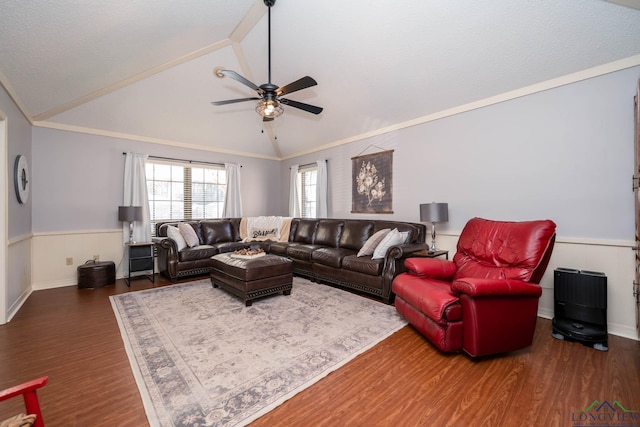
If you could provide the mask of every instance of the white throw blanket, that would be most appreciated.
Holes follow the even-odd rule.
[[[241,237],[244,242],[269,240],[276,241],[286,241],[288,240],[291,221],[292,217],[270,216],[260,216],[258,217],[243,217],[241,221],[240,230]]]

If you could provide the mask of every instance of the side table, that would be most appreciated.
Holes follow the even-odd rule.
[[[126,245],[128,248],[129,267],[128,278],[125,278],[125,282],[129,287],[132,278],[141,277],[146,277],[153,283],[155,283],[154,242],[143,242],[141,243],[129,243]],[[132,273],[136,273],[138,272],[144,272],[144,274],[132,276]],[[151,276],[146,272],[151,271]]]
[[[427,249],[411,253],[408,257],[411,258],[411,257],[424,258],[435,258],[444,255],[447,261],[449,259],[448,256],[449,251],[445,250],[440,250],[433,252],[429,252]]]

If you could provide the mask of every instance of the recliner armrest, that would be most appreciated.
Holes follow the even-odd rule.
[[[453,293],[457,295],[464,294],[474,297],[493,296],[521,296],[540,297],[542,293],[542,289],[538,284],[512,279],[496,279],[474,278],[463,278],[454,281],[451,286]]]
[[[420,277],[429,278],[446,281],[450,281],[452,280],[457,268],[453,261],[431,258],[407,258],[405,261],[405,267],[409,273]]]

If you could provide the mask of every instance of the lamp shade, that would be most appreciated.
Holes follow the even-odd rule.
[[[142,206],[120,206],[118,210],[118,219],[123,222],[126,221],[130,222],[137,221],[142,221]]]
[[[448,222],[448,203],[434,203],[422,204],[420,206],[420,222]]]

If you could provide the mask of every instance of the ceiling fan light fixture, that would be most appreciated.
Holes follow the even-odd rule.
[[[280,116],[284,111],[282,107],[278,101],[274,100],[268,100],[264,99],[257,102],[256,108],[256,112],[263,117],[270,118],[274,118]]]

